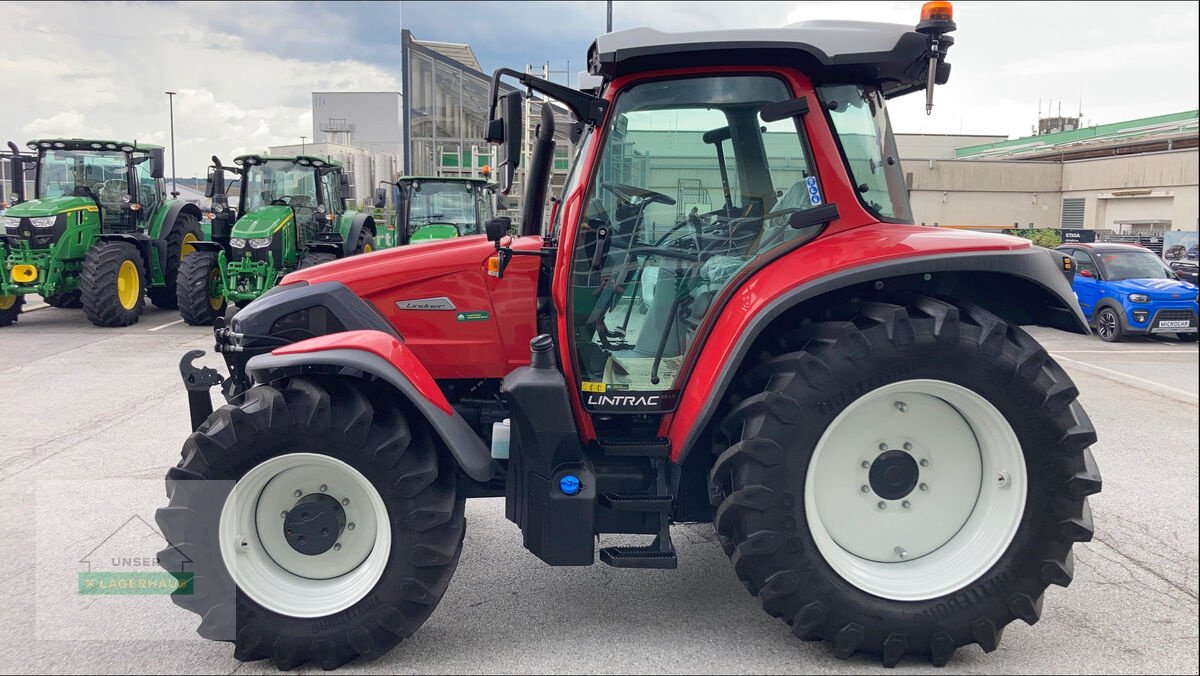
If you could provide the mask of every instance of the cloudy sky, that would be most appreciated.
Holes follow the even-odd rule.
[[[21,142],[37,136],[98,136],[167,144],[168,122],[166,89],[174,90],[179,175],[202,175],[210,154],[229,156],[311,136],[311,91],[400,90],[399,28],[410,28],[418,38],[470,43],[485,69],[549,62],[554,70],[581,70],[590,39],[604,30],[605,2],[458,2],[406,0],[398,3],[140,3],[132,4],[4,3],[6,47],[0,51],[0,70],[5,79],[0,112],[0,137]],[[949,85],[939,89],[933,117],[925,117],[920,95],[896,101],[891,112],[900,132],[1027,134],[1036,120],[1039,99],[1044,110],[1061,99],[1063,113],[1083,110],[1086,123],[1103,123],[1198,108],[1198,3],[1134,3],[956,2],[957,43],[950,53],[955,72]],[[914,23],[921,2],[620,2],[614,2],[614,29],[645,25],[668,31],[777,26],[812,18],[847,18]]]

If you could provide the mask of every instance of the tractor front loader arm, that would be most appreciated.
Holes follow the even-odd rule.
[[[493,477],[494,466],[490,451],[464,418],[454,409],[420,360],[395,336],[376,330],[359,330],[332,334],[297,342],[251,358],[246,365],[247,372],[257,383],[265,383],[295,374],[326,370],[336,374],[348,369],[389,383],[419,411],[465,473],[474,480],[484,482]]]

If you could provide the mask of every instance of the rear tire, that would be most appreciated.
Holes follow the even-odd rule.
[[[303,269],[308,268],[328,262],[331,262],[338,259],[336,255],[332,253],[324,251],[307,251],[301,255],[298,265],[298,269]]]
[[[202,232],[196,217],[182,212],[177,218],[176,225],[167,236],[166,258],[163,262],[163,287],[149,287],[148,295],[156,307],[164,309],[176,309],[179,304],[176,296],[177,278],[183,260],[195,252],[189,243],[202,239]]]
[[[864,302],[848,320],[810,323],[780,338],[738,382],[721,425],[722,450],[710,474],[718,536],[743,584],[802,639],[831,641],[836,657],[847,658],[857,651],[880,655],[884,666],[894,666],[906,655],[918,655],[944,666],[957,647],[976,642],[987,652],[995,650],[1004,627],[1015,618],[1033,624],[1039,619],[1045,587],[1070,584],[1073,572],[1072,544],[1092,539],[1092,520],[1086,497],[1101,490],[1101,478],[1089,449],[1096,435],[1068,376],[1028,334],[976,306],[957,306],[928,297],[911,297],[904,305]]]
[[[24,304],[24,295],[9,295],[7,296],[0,296],[0,327],[8,326],[18,321],[20,315]]]
[[[96,326],[109,327],[127,326],[137,322],[144,309],[146,271],[140,254],[133,245],[123,241],[103,241],[93,246],[87,253],[81,272],[81,287],[83,308],[88,319]]]
[[[54,308],[77,309],[82,307],[81,290],[77,290],[65,292],[44,297],[47,304]]]
[[[354,255],[373,252],[376,248],[374,233],[365,228],[360,232],[356,246],[353,253]]]
[[[181,316],[190,325],[211,325],[217,317],[223,316],[227,305],[223,291],[223,286],[217,253],[210,251],[198,251],[182,260],[176,281],[176,295]]]
[[[1100,309],[1096,315],[1096,332],[1102,341],[1112,343],[1119,342],[1123,339],[1124,333],[1124,326],[1118,312],[1112,308],[1107,306]]]
[[[194,594],[172,594],[172,601],[202,618],[198,631],[205,638],[234,641],[238,660],[272,659],[279,669],[291,669],[311,661],[329,670],[356,658],[375,659],[417,630],[436,608],[457,565],[465,532],[464,499],[456,494],[454,463],[437,450],[436,442],[419,414],[387,388],[344,377],[303,378],[249,389],[238,404],[220,407],[184,444],[182,461],[167,473],[168,506],[157,511],[156,519],[169,545],[158,556],[167,571],[195,570]],[[237,538],[229,539],[225,519],[246,509],[267,510],[254,516],[285,530],[284,512],[274,502],[263,469],[279,463],[295,462],[297,458],[321,467],[346,468],[341,476],[358,475],[365,499],[347,499],[339,540],[346,548],[307,555],[284,551],[277,565],[270,544],[273,530],[237,529]],[[283,565],[337,566],[357,535],[379,538],[383,532],[365,525],[353,531],[349,523],[362,518],[364,504],[379,505],[371,520],[389,529],[381,565],[373,548],[362,563],[348,572],[330,570],[331,577],[291,574]],[[303,498],[351,495],[337,484],[337,472],[324,493],[324,479],[294,474],[281,485],[310,493]],[[303,594],[280,594],[264,582],[308,586]],[[265,480],[267,485],[245,502],[227,497]],[[237,583],[225,562],[225,555],[237,560]],[[323,613],[318,598],[331,600],[331,612]],[[339,581],[363,582],[349,592]],[[247,542],[243,553],[236,552],[239,541]]]

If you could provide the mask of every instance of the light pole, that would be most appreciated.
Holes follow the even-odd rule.
[[[177,198],[179,194],[177,187],[177,180],[175,156],[175,146],[173,120],[173,96],[177,93],[173,91],[165,91],[169,99],[170,121],[170,136],[171,148],[172,170],[172,190],[171,194],[173,198]]]
[[[300,137],[302,141],[302,149],[300,154],[304,156],[305,150],[305,142],[307,137],[303,135],[300,136]]]
[[[613,4],[613,0],[607,0],[606,7],[607,5],[607,13],[606,32],[611,33],[612,31],[612,20]]]

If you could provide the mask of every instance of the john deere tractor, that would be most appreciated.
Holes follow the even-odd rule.
[[[126,326],[139,321],[146,294],[158,308],[176,308],[175,279],[182,258],[193,252],[192,243],[202,239],[198,206],[165,197],[163,147],[129,142],[80,139],[38,139],[26,144],[34,153],[21,153],[12,141],[5,155],[12,164],[11,205],[0,219],[4,229],[0,241],[0,327],[14,323],[22,310],[25,294],[40,293],[52,307],[82,307],[90,321],[97,326]],[[29,170],[35,171],[35,195],[28,200],[24,178]]]
[[[227,303],[246,304],[275,286],[284,275],[294,270],[392,245],[390,233],[378,233],[373,219],[368,214],[346,209],[345,200],[349,195],[349,182],[339,163],[313,156],[277,157],[246,155],[235,158],[236,167],[226,167],[214,155],[205,192],[213,199],[212,220],[214,224],[212,241],[194,243],[199,254],[181,268],[177,286],[181,316],[191,325],[211,324],[225,309]],[[240,177],[239,202],[235,212],[229,208],[225,173]]]
[[[484,224],[493,216],[492,201],[495,186],[481,178],[431,177],[402,177],[394,183],[394,200],[397,207],[396,232],[401,244],[425,242],[484,233]],[[382,207],[383,195],[377,194],[376,207]]]

